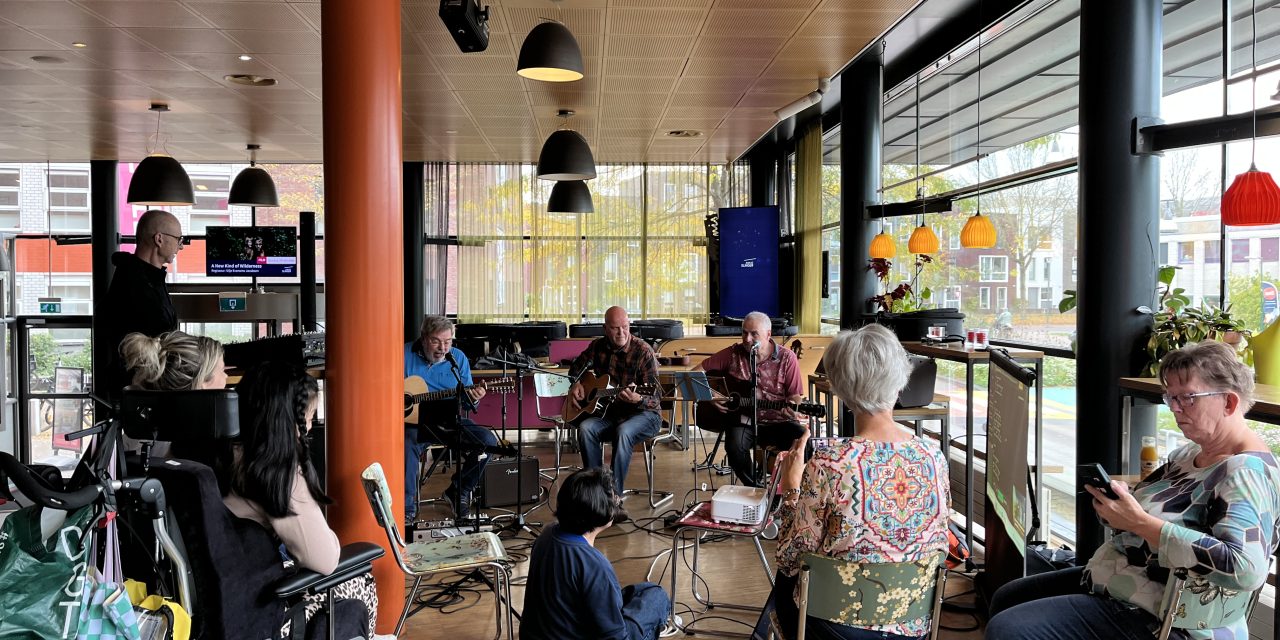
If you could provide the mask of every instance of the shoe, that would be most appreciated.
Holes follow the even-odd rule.
[[[457,500],[456,494],[451,486],[441,496],[455,520],[466,518],[469,514],[471,505],[467,499]]]

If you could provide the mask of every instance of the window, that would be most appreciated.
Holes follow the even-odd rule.
[[[1044,287],[1040,289],[1039,302],[1038,308],[1045,309],[1056,310],[1057,305],[1054,299],[1054,291],[1052,287]]]
[[[1260,238],[1260,249],[1261,257],[1264,262],[1275,262],[1280,259],[1280,237]]]
[[[92,315],[92,289],[89,277],[76,277],[60,276],[55,278],[49,289],[50,297],[62,298],[62,314],[67,315]]]
[[[1044,281],[1048,282],[1052,280],[1051,269],[1052,261],[1052,257],[1043,257],[1043,264],[1042,277]]]
[[[231,179],[229,175],[192,175],[195,198],[195,202],[191,208],[188,234],[193,235],[203,235],[209,226],[227,226],[231,224],[231,218],[227,205],[228,193]]]
[[[1035,282],[1037,279],[1037,263],[1034,259],[1029,261],[1027,269],[1026,280],[1029,282]]]
[[[961,249],[960,236],[959,232],[952,232],[947,234],[948,238],[948,248],[952,250],[957,250]]]
[[[1221,252],[1221,240],[1211,240],[1205,242],[1204,248],[1205,252],[1205,263],[1210,264],[1220,264]]]
[[[0,168],[0,228],[11,229],[18,229],[20,225],[20,202],[19,191],[20,171],[18,167],[9,168]]]
[[[1159,245],[1159,249],[1157,255],[1157,264],[1166,264],[1169,260],[1169,242],[1161,242]]]
[[[53,169],[47,173],[48,189],[48,209],[51,232],[86,232],[90,230],[89,173],[85,170],[63,170]]]
[[[1233,239],[1230,244],[1231,250],[1231,260],[1233,263],[1238,262],[1247,262],[1250,254],[1248,239]]]
[[[1007,282],[1008,278],[1008,256],[979,256],[979,277],[981,282]]]
[[[943,290],[944,299],[943,300],[943,308],[961,308],[962,299],[960,286],[946,286]]]
[[[1194,262],[1194,242],[1178,242],[1178,262],[1181,264],[1190,264]]]
[[[1008,308],[1008,296],[1007,287],[998,287],[996,290],[996,310],[1002,311]]]
[[[982,309],[987,310],[991,308],[991,287],[979,287],[979,308]]]

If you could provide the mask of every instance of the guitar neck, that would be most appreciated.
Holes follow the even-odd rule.
[[[448,389],[439,391],[408,395],[412,402],[417,403],[428,402],[447,399],[455,397],[457,393],[456,389]],[[479,385],[471,385],[463,388],[469,390],[478,387]]]

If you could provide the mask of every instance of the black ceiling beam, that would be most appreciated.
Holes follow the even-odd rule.
[[[1185,122],[1139,126],[1134,142],[1135,152],[1147,154],[1192,147],[1246,140],[1254,137],[1253,115],[1250,111],[1237,114],[1200,119]],[[1257,110],[1256,137],[1280,136],[1280,105]]]
[[[918,200],[906,202],[871,205],[867,206],[867,216],[871,219],[910,216],[925,213],[944,213],[952,211],[954,201],[948,197],[931,196]]]

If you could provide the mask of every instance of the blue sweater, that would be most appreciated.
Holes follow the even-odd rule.
[[[520,640],[631,640],[622,613],[622,598],[621,589],[612,566],[603,553],[589,545],[583,536],[560,532],[558,523],[547,527],[535,542],[532,550],[520,631]]]
[[[414,352],[415,342],[405,343],[404,352],[404,377],[418,376],[424,379],[429,391],[438,391],[456,388],[457,382],[447,361],[431,364],[422,356]],[[450,351],[459,365],[459,374],[464,384],[469,386],[473,384],[469,361],[463,352],[454,346]]]

